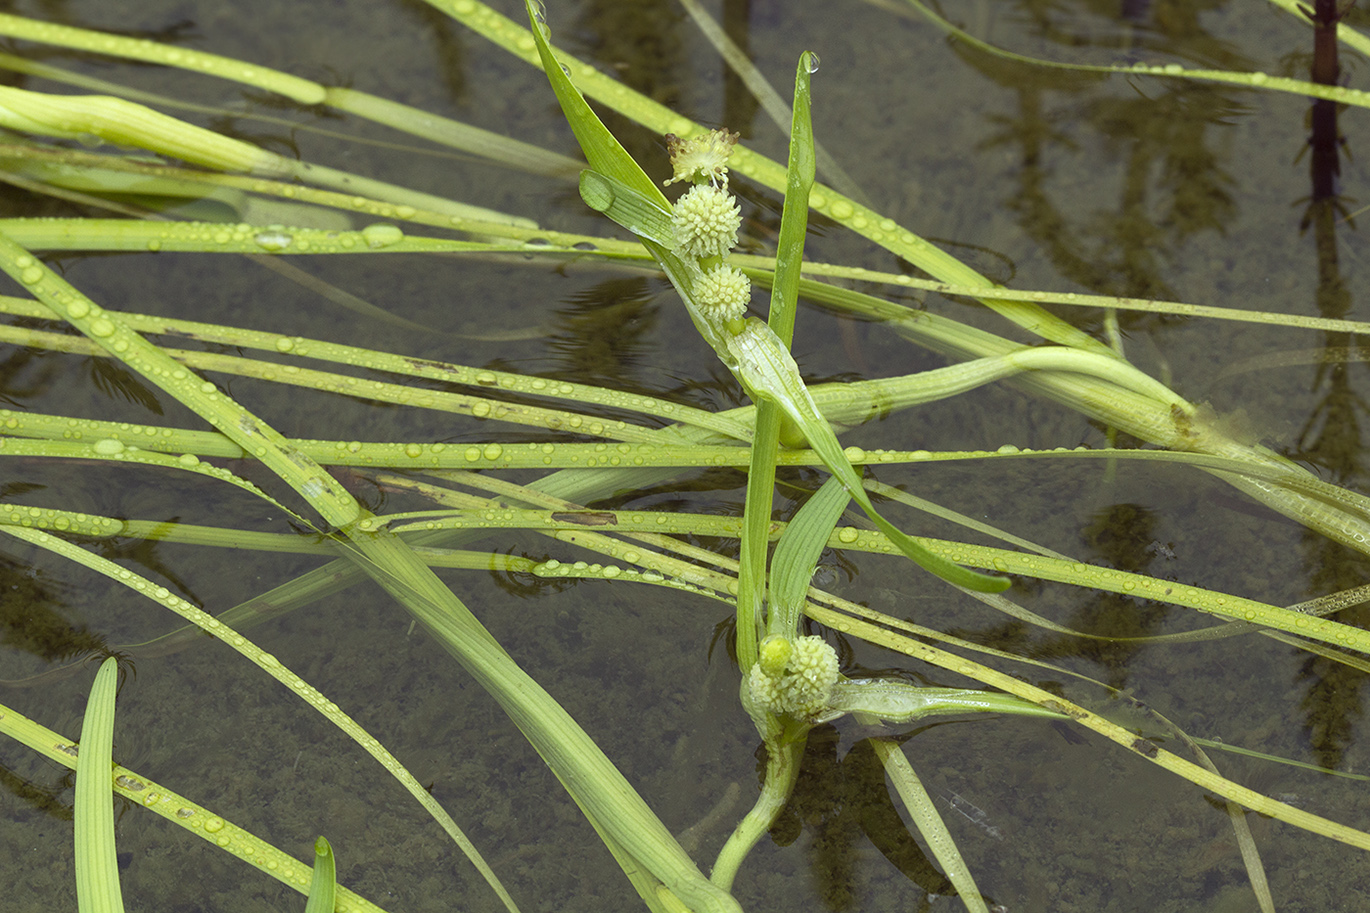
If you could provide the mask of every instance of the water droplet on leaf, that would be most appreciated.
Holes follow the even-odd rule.
[[[361,233],[368,247],[376,249],[392,245],[403,240],[403,232],[396,226],[383,223],[378,223],[364,227]]]

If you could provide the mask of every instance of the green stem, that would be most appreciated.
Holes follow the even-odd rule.
[[[771,737],[766,738],[767,758],[762,789],[754,806],[737,826],[721,850],[710,877],[714,885],[729,892],[738,871],[749,852],[774,823],[793,790],[800,769],[807,738],[808,726],[801,727],[796,735],[780,724],[776,717],[768,715],[771,725]],[[743,687],[745,705],[746,682]]]

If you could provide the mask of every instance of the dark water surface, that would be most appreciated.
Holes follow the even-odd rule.
[[[1177,80],[1064,73],[992,59],[955,42],[898,3],[728,1],[709,4],[784,98],[801,50],[817,51],[813,113],[818,140],[875,209],[1013,288],[1150,297],[1303,315],[1366,319],[1358,294],[1364,246],[1351,216],[1366,196],[1364,114],[1343,111],[1338,203],[1312,203],[1307,98]],[[107,307],[211,321],[644,392],[718,410],[744,401],[659,278],[603,265],[400,255],[289,261],[427,331],[359,316],[242,257],[135,254],[54,258],[70,281]],[[905,743],[987,898],[1014,913],[1256,910],[1224,809],[1203,791],[1088,733],[1039,721],[991,718],[924,727]],[[391,911],[494,910],[498,904],[441,832],[371,759],[231,651],[217,644],[142,662],[120,698],[115,758],[304,859],[318,833],[333,841],[343,883]],[[711,640],[728,607],[687,593],[603,583],[554,586],[469,570],[443,574],[512,655],[567,707],[617,764],[705,868],[756,792],[756,733],[736,701],[737,672]],[[386,743],[480,846],[525,911],[633,910],[643,907],[573,803],[493,702],[381,592],[369,583],[257,628],[251,636]],[[1285,605],[1365,582],[1367,563],[1196,471],[1140,463],[1022,461],[880,469],[876,477],[1079,559]],[[1260,636],[1171,645],[1107,645],[1028,628],[942,586],[904,561],[829,554],[824,585],[882,611],[1090,676],[1141,699],[1193,734],[1348,772],[1370,773],[1361,676]],[[213,4],[189,1],[13,3],[13,12],[84,26],[147,34],[396,99],[566,154],[576,149],[543,76],[416,0]],[[1124,312],[1124,349],[1137,365],[1335,483],[1365,493],[1366,368],[1352,336]],[[815,731],[796,801],[743,867],[735,891],[746,910],[958,910],[912,842],[879,825],[883,784],[854,725]],[[565,180],[524,175],[462,156],[417,154],[407,138],[343,114],[294,108],[223,82],[21,45],[20,52],[134,87],[289,123],[220,116],[203,121],[291,155],[534,219],[547,228],[613,235]],[[1308,27],[1270,5],[1234,3],[981,2],[948,5],[947,14],[978,35],[1022,54],[1088,63],[1166,63],[1305,76],[1313,43]],[[742,132],[744,144],[783,161],[785,140],[674,2],[555,1],[547,16],[561,46],[684,115]],[[0,540],[0,679],[40,673],[68,649],[145,641],[176,625],[162,610],[58,559]],[[148,469],[9,460],[0,466],[0,492],[11,501],[115,516],[291,532],[282,514],[234,491]],[[132,807],[117,824],[128,908],[183,913],[301,909],[302,898]],[[9,743],[0,748],[2,910],[73,908],[69,779]],[[1105,446],[1105,431],[1072,411],[995,386],[853,430],[844,444],[931,450]],[[243,380],[216,378],[241,402],[289,437],[460,443],[540,439],[534,431]],[[200,428],[180,407],[80,358],[0,348],[0,407]],[[217,613],[319,565],[319,558],[119,540],[102,552]],[[1370,867],[1364,852],[1249,814],[1279,911],[1370,909]],[[793,350],[811,380],[907,374],[945,363],[880,327],[803,309]],[[1030,609],[1076,629],[1120,636],[1174,633],[1207,623],[1191,611],[1023,580],[1009,594]],[[1248,758],[1217,755],[1220,770],[1251,787],[1356,827],[1370,825],[1362,784]],[[710,470],[614,499],[617,507],[740,512],[743,474]],[[91,671],[38,689],[0,688],[5,704],[75,738]],[[808,257],[899,273],[898,259],[820,218],[812,228]],[[766,252],[778,223],[778,195],[739,179],[749,245]],[[849,669],[904,668],[934,685],[966,682],[853,641]],[[996,316],[965,301],[897,299],[1029,342]],[[654,176],[667,174],[661,139],[612,116],[606,120]],[[1002,663],[1009,671],[1098,707],[1106,692],[1036,666]],[[491,550],[572,560],[588,555],[529,533],[487,539]],[[76,215],[84,209],[0,190],[5,215]],[[949,524],[892,506],[897,523],[919,534],[969,537]],[[426,506],[360,483],[359,493],[380,513]],[[1060,314],[1103,337],[1101,311],[1060,307]],[[1364,64],[1347,50],[1341,69],[1356,86]],[[813,486],[819,474],[789,471],[781,480]],[[369,138],[366,145],[292,124]]]

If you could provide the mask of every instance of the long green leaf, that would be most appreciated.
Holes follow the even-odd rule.
[[[975,882],[950,833],[918,776],[898,745],[886,739],[872,739],[871,744],[919,831],[956,889],[963,904],[970,913],[988,913],[988,908],[976,887]]]
[[[748,673],[758,653],[756,634],[765,584],[766,547],[773,508],[774,482],[783,418],[776,404],[763,400],[756,403],[755,432],[751,449],[744,517],[745,521],[740,547],[737,608],[737,654],[743,673]],[[813,133],[810,118],[810,75],[816,59],[808,52],[802,53],[796,72],[786,193],[777,250],[777,269],[767,321],[787,347],[792,339],[807,222],[808,198],[814,179]],[[777,604],[773,600],[768,628],[772,635],[793,637],[798,620],[796,608],[792,617],[781,621],[777,616]]]
[[[791,637],[795,635],[817,561],[832,535],[836,523],[851,497],[835,476],[828,479],[812,497],[800,508],[782,534],[772,558],[771,569],[768,633],[774,636]]]
[[[569,125],[592,168],[623,183],[662,207],[669,207],[665,196],[591,109],[573,83],[570,68],[564,68],[550,46],[546,23],[542,11],[529,0],[525,1],[542,65]],[[576,61],[577,68],[584,66]]]
[[[74,811],[76,892],[80,913],[122,913],[123,907],[116,854],[113,813],[112,746],[118,671],[117,659],[109,656],[101,665],[90,693],[82,726],[80,746],[76,767],[75,806]]]
[[[810,77],[819,64],[815,54],[805,51],[800,57],[796,77],[786,178],[785,197],[777,246],[775,277],[768,320],[770,327],[788,348],[792,342],[809,209],[809,198],[815,179],[815,141],[812,128]]]
[[[336,861],[330,844],[322,835],[315,840],[315,861],[312,880],[304,913],[333,913],[335,905],[336,881]]]

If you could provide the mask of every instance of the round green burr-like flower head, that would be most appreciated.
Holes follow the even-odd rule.
[[[672,217],[676,252],[698,259],[724,256],[736,245],[741,221],[740,209],[730,194],[710,184],[695,185],[674,204]]]
[[[744,315],[750,300],[751,287],[750,280],[736,268],[725,265],[718,265],[697,279],[692,290],[697,303],[720,322],[739,319]]]
[[[839,678],[839,665],[836,651],[819,636],[806,636],[794,639],[790,655],[782,673],[776,677],[768,674],[761,662],[754,665],[749,674],[748,683],[752,699],[759,705],[777,714],[810,721],[823,714],[828,708],[833,688]]]

